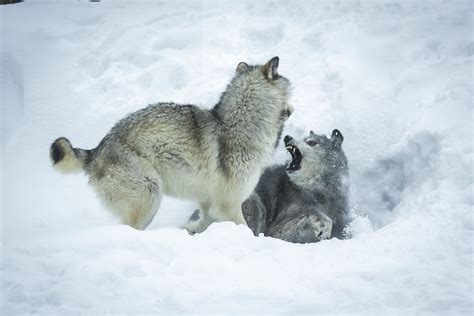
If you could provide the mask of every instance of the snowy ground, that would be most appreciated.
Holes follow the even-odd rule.
[[[6,315],[37,313],[45,315],[86,314],[290,314],[412,314],[472,315],[473,309],[473,63],[472,4],[468,1],[431,2],[427,1],[250,1],[216,2],[207,1],[115,2],[105,0],[101,3],[32,1],[0,7],[1,31],[1,96],[2,119],[1,314]],[[352,240],[330,240],[316,244],[298,245],[263,237],[255,238],[246,227],[225,223],[212,225],[203,235],[190,236],[180,228],[196,205],[166,198],[157,217],[146,231],[137,231],[119,224],[98,202],[83,175],[63,176],[52,171],[48,157],[49,144],[58,136],[67,136],[76,147],[93,148],[119,118],[154,101],[190,102],[209,108],[217,101],[239,61],[262,62],[275,55],[280,56],[280,73],[293,80],[295,113],[288,122],[285,133],[299,136],[311,129],[322,134],[338,127],[345,136],[344,147],[351,166],[351,203],[355,217]],[[275,162],[289,158],[281,146],[276,152]]]

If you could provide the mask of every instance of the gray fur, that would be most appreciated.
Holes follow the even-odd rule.
[[[193,105],[181,105],[170,103],[157,103],[129,115],[116,124],[95,149],[89,151],[73,148],[67,139],[61,138],[53,143],[50,151],[54,166],[63,171],[83,170],[89,175],[90,183],[107,206],[121,218],[124,224],[143,230],[153,218],[158,208],[162,194],[198,201],[204,214],[187,229],[193,232],[203,231],[211,222],[230,220],[238,224],[245,224],[240,205],[251,194],[266,163],[271,157],[284,121],[292,113],[292,107],[288,103],[290,84],[287,79],[277,74],[278,57],[274,57],[267,64],[260,66],[245,66],[240,63],[232,80],[216,105],[210,111]]]
[[[302,154],[303,158],[301,165],[301,170],[294,172],[288,174],[290,181],[306,191],[313,194],[321,205],[321,211],[325,213],[333,222],[331,237],[344,238],[344,229],[348,223],[349,170],[346,156],[342,148],[343,137],[339,130],[333,130],[331,136],[321,135],[316,135],[311,131],[309,136],[300,141],[290,141],[290,145],[294,145],[298,147]]]
[[[330,139],[323,135],[317,135],[312,132],[300,142],[289,136],[285,136],[285,144],[290,152],[295,146],[300,152],[302,157],[300,168],[296,170],[291,170],[293,159],[288,167],[282,165],[269,167],[264,172],[254,192],[242,205],[243,213],[248,225],[256,235],[263,233],[264,235],[282,239],[290,242],[303,243],[315,242],[333,237],[344,238],[344,228],[348,222],[348,167],[346,157],[341,147],[343,139],[342,134],[335,129]]]

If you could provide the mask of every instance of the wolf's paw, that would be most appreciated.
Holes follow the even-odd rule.
[[[282,221],[276,225],[272,226],[268,231],[268,235],[277,238],[287,241],[297,243],[309,243],[318,242],[330,238],[333,224],[332,220],[327,216],[321,212],[317,212],[309,215],[304,213],[297,217],[287,221]]]
[[[333,222],[329,219],[321,218],[317,220],[311,220],[311,224],[316,240],[319,241],[323,240],[328,239],[331,237],[332,226]]]
[[[188,222],[184,225],[183,229],[184,228],[187,230],[190,235],[194,235],[194,234],[203,232],[209,226],[211,222],[207,219],[205,218],[203,213],[199,210],[195,210],[188,220]]]
[[[331,234],[332,230],[333,222],[329,217],[322,213],[317,214],[312,214],[299,223],[303,228],[301,232],[305,237],[303,239],[311,240],[309,242],[315,242],[320,241],[331,238]]]
[[[333,222],[329,217],[324,214],[319,212],[319,214],[313,214],[305,216],[299,219],[297,223],[294,223],[294,227],[292,227],[294,236],[292,236],[293,240],[289,240],[291,241],[301,243],[318,242],[326,239],[330,239],[332,230]],[[292,232],[289,228],[288,233]]]

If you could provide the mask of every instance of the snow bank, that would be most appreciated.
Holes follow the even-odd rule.
[[[167,314],[272,314],[471,314],[473,310],[473,245],[472,63],[474,44],[472,37],[472,5],[469,1],[439,2],[323,2],[319,1],[159,2],[76,2],[72,4],[30,1],[0,7],[1,20],[2,191],[1,309],[3,314]],[[253,236],[247,228],[229,223],[213,224],[205,233],[191,237],[180,228],[195,207],[193,203],[166,198],[157,217],[146,231],[137,231],[119,224],[98,202],[83,175],[63,176],[53,172],[48,157],[49,144],[58,136],[67,136],[76,147],[93,148],[119,118],[152,102],[173,100],[210,107],[217,101],[239,61],[260,63],[277,54],[280,58],[280,72],[293,81],[295,111],[284,132],[298,137],[308,132],[327,133],[337,127],[345,136],[344,146],[351,168],[351,201],[354,220],[350,228],[354,237],[350,240],[329,240],[317,244],[297,245],[270,238]],[[282,147],[277,148],[275,163],[289,158]]]

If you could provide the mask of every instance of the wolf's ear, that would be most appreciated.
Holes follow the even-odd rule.
[[[332,132],[331,137],[331,141],[334,147],[336,148],[340,148],[342,143],[344,139],[343,135],[342,134],[339,130],[335,129]]]
[[[315,137],[316,135],[311,129],[309,134],[310,136],[311,137]]]
[[[236,72],[237,74],[241,74],[246,72],[250,70],[250,66],[246,63],[245,62],[241,62],[237,65],[236,70]]]
[[[266,63],[263,67],[263,73],[268,79],[273,80],[278,79],[279,75],[277,71],[279,63],[279,57],[275,56]]]

